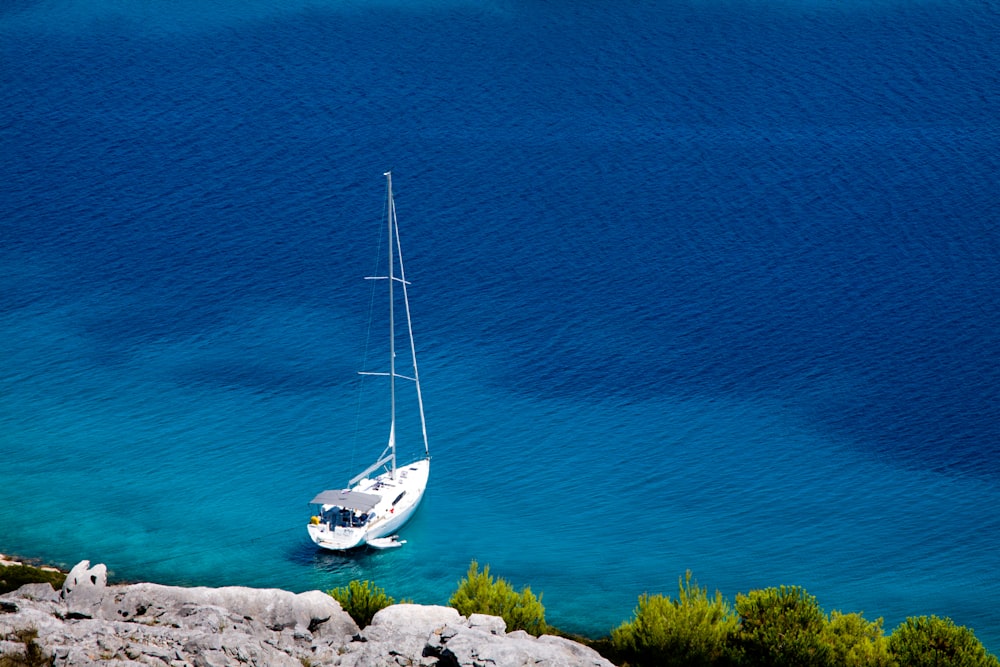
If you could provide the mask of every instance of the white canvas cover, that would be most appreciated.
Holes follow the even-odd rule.
[[[325,490],[316,496],[311,502],[311,504],[327,505],[334,505],[355,510],[362,512],[370,512],[381,499],[378,495],[370,494],[347,490]]]

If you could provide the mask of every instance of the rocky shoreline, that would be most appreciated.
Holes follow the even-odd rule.
[[[146,583],[108,585],[106,566],[82,561],[71,570],[59,592],[48,583],[30,584],[0,596],[0,661],[8,657],[21,660],[10,664],[25,664],[32,655],[45,655],[45,663],[63,667],[217,667],[230,666],[317,667],[321,666],[370,667],[409,665],[449,667],[544,665],[548,667],[579,666],[609,667],[613,665],[591,648],[564,638],[544,635],[537,638],[522,631],[506,632],[506,625],[500,617],[472,614],[468,619],[450,607],[407,604],[394,605],[378,612],[369,626],[361,629],[331,596],[318,590],[297,594],[279,589],[178,587]]]

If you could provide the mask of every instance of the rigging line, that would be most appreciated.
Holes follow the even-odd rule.
[[[429,445],[421,390],[419,380],[419,374],[416,355],[416,349],[413,332],[410,307],[407,288],[408,283],[405,276],[401,246],[399,235],[398,221],[395,217],[395,205],[390,214],[394,216],[393,221],[394,240],[397,252],[399,271],[405,309],[411,356],[411,362],[413,378],[405,378],[414,381],[416,390],[417,402],[420,418],[423,442],[425,449],[425,454],[429,459]],[[393,243],[393,238],[390,238],[390,243]]]
[[[184,553],[173,556],[160,557],[153,560],[141,562],[133,562],[129,564],[132,566],[146,566],[177,559],[201,555],[208,553],[223,551],[230,551],[234,548],[247,542],[254,543],[262,539],[271,537],[299,530],[301,527],[295,526],[264,534],[248,539],[241,539],[228,544],[218,546],[197,551],[185,551]]]

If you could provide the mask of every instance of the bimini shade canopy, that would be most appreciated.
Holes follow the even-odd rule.
[[[372,510],[381,499],[379,495],[369,494],[347,490],[325,490],[312,499],[311,504],[326,505],[334,505],[364,512]]]

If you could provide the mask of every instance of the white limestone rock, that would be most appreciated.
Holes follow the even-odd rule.
[[[205,587],[184,588],[145,583],[125,587],[106,600],[102,610],[102,617],[141,622],[177,622],[175,617],[197,616],[190,623],[198,621],[203,625],[239,626],[247,622],[257,623],[269,630],[277,632],[287,628],[332,637],[350,637],[358,632],[357,625],[332,597],[317,590],[298,594],[278,589],[257,589],[242,587],[209,588]],[[195,610],[216,609],[214,615]]]
[[[53,589],[50,583],[31,583],[23,585],[18,589],[18,593],[21,598],[41,602],[50,602],[54,604],[61,602],[60,594]]]
[[[408,604],[398,604],[383,609],[376,613],[370,625],[360,632],[354,641],[345,646],[341,662],[345,667],[353,665],[397,665],[399,660],[407,660],[415,663],[422,659],[428,636],[452,623],[464,623],[465,619],[454,609],[449,607]]]
[[[474,613],[468,620],[451,607],[398,604],[378,612],[369,626],[362,631],[332,597],[319,591],[297,594],[276,589],[224,588],[185,588],[147,584],[107,586],[105,566],[82,561],[72,571],[59,595],[47,584],[31,584],[0,597],[0,653],[14,655],[23,650],[24,643],[17,640],[19,631],[29,628],[37,630],[37,643],[58,667],[93,667],[99,664],[120,667],[221,667],[253,665],[275,667],[396,667],[403,664],[424,667],[494,666],[610,667],[610,663],[588,648],[566,639],[544,636],[538,639],[522,631],[507,633],[505,622],[497,617]]]
[[[466,619],[461,616],[457,610],[451,607],[410,604],[396,604],[381,610],[374,615],[371,625],[365,630],[366,634],[385,631],[426,636],[436,630],[451,624],[464,623]]]
[[[468,621],[469,628],[485,631],[495,635],[502,635],[506,634],[506,622],[500,617],[483,614],[470,614]]]
[[[504,633],[505,624],[501,618],[479,615],[473,615],[465,625],[450,625],[429,637],[423,655],[438,657],[440,665],[447,665],[455,667],[478,667],[484,665],[511,667],[543,666],[548,667],[614,667],[611,663],[591,648],[564,638],[546,635],[537,638],[523,631]]]
[[[66,602],[68,617],[73,618],[89,618],[94,615],[102,602],[107,588],[107,570],[105,565],[99,564],[91,568],[89,561],[84,560],[75,565],[67,576],[61,591],[61,598]]]

